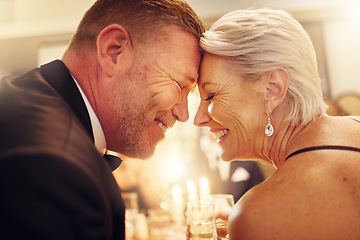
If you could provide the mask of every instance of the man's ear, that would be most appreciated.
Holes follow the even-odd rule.
[[[132,57],[131,53],[132,47],[131,41],[128,32],[121,26],[117,24],[112,24],[103,29],[99,34],[97,40],[97,55],[99,63],[103,71],[108,77],[112,77],[118,69],[119,67],[124,68],[128,68],[131,62],[130,59],[124,59],[127,58]],[[120,65],[117,64],[121,61]]]
[[[268,72],[267,77],[268,75],[267,88],[266,97],[267,107],[267,111],[270,113],[282,102],[285,97],[287,93],[289,82],[289,78],[288,73],[285,69],[281,68],[273,70],[272,70]]]

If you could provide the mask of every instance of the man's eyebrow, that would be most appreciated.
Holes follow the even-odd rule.
[[[192,85],[191,90],[195,89],[197,85],[197,83],[198,75],[195,79],[193,76],[187,76],[188,82],[189,80],[188,85]]]
[[[192,77],[189,77],[190,85],[192,85],[192,87],[190,89],[190,93],[193,93],[195,91],[197,84],[197,77],[196,79]]]
[[[198,76],[197,78],[189,77],[188,77],[191,84],[196,84],[197,82]]]

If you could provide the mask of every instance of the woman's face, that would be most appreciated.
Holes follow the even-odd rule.
[[[240,76],[240,72],[231,66],[227,59],[210,54],[205,54],[201,66],[198,84],[201,100],[197,113],[194,120],[194,124],[199,127],[209,127],[221,148],[222,149],[221,158],[225,161],[240,159],[253,159],[259,156],[261,149],[257,151],[257,146],[262,146],[264,131],[266,124],[266,114],[262,91],[259,81],[255,83],[248,83]]]

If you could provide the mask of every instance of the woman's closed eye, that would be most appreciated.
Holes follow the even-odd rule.
[[[205,101],[209,101],[212,100],[215,95],[216,94],[209,94],[207,98],[206,97]]]

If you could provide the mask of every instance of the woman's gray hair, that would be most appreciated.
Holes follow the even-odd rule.
[[[289,86],[287,95],[289,96],[289,110],[286,119],[291,121],[295,124],[305,124],[325,114],[327,107],[323,99],[320,80],[317,69],[316,54],[310,38],[299,22],[298,22],[286,12],[281,10],[261,9],[256,9],[252,10],[240,10],[228,13],[215,22],[208,31],[206,31],[200,41],[201,46],[205,52],[228,58],[240,72],[242,77],[248,81],[255,81],[260,79],[267,71],[279,68],[283,68],[288,72],[289,78]]]

